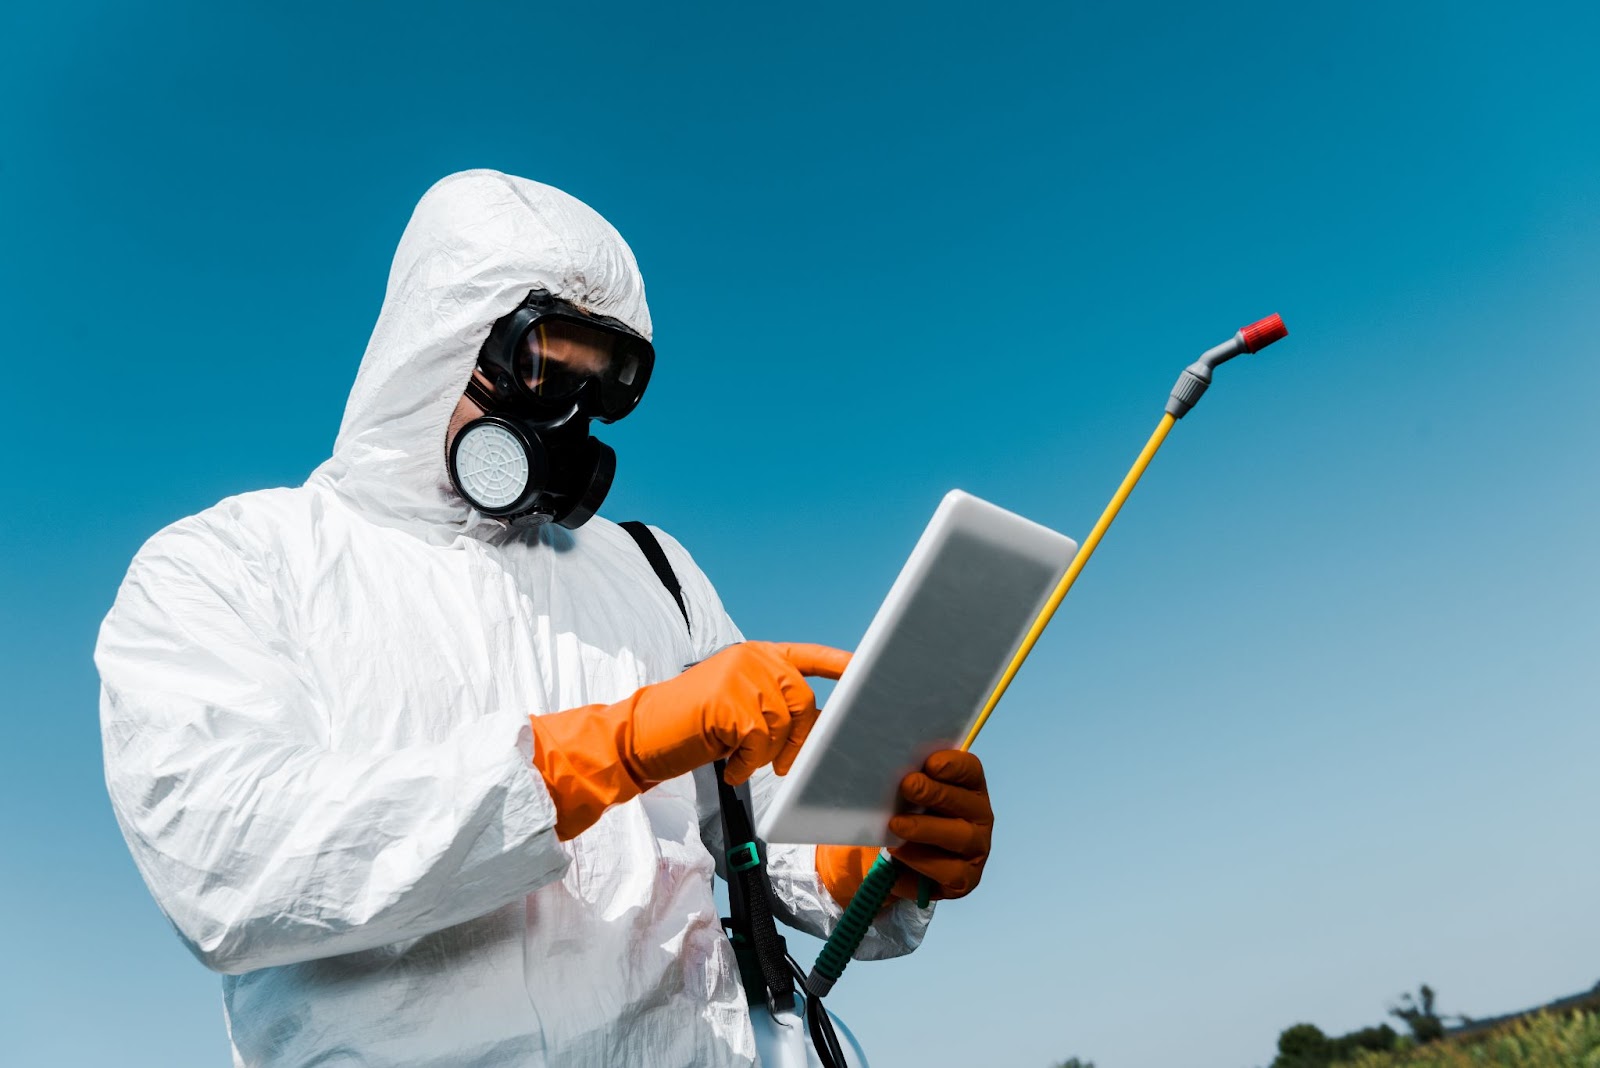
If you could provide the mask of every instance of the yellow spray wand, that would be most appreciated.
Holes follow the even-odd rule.
[[[1164,415],[1035,620],[959,748],[969,750],[1023,664],[1178,419],[1186,415],[1209,386],[1214,367],[1238,355],[1255,352],[1288,335],[1281,317],[1275,314],[1240,329],[1229,341],[1212,348],[1182,372],[1169,397]],[[824,946],[805,984],[817,997],[828,993],[861,943],[870,924],[886,900],[898,874],[897,863],[885,851],[874,863]],[[922,879],[919,904],[926,906],[930,885]]]

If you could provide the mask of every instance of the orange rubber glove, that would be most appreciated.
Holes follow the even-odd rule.
[[[944,750],[929,755],[922,769],[903,778],[898,796],[903,805],[919,807],[922,811],[893,816],[888,829],[906,842],[888,851],[910,869],[898,875],[891,895],[916,901],[920,874],[934,881],[933,899],[952,899],[965,896],[978,885],[991,845],[994,818],[981,762],[975,755],[957,750]],[[819,845],[816,854],[816,870],[831,895],[842,907],[846,907],[880,852],[874,847]]]
[[[726,780],[736,785],[748,779],[759,767],[770,763],[778,774],[786,775],[818,715],[815,698],[803,675],[837,679],[851,658],[848,652],[820,645],[746,642],[728,647],[669,680],[642,688],[614,706],[593,705],[530,718],[534,732],[534,762],[547,784],[557,810],[557,837],[567,841],[594,824],[608,807],[631,799],[659,782],[670,780],[718,759],[727,758]]]

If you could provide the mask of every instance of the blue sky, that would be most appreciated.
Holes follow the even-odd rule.
[[[1075,1053],[1108,1068],[1262,1065],[1281,1027],[1306,1019],[1333,1031],[1375,1022],[1399,992],[1430,981],[1448,1010],[1490,1016],[1600,980],[1597,751],[1600,747],[1596,316],[1600,286],[1600,113],[1593,5],[810,5],[775,13],[745,6],[247,5],[59,3],[0,11],[0,297],[6,350],[0,640],[7,744],[0,749],[7,1050],[28,1064],[224,1065],[217,984],[172,937],[124,852],[101,785],[92,640],[130,556],[155,529],[231,493],[299,482],[327,453],[410,206],[443,173],[486,165],[555,183],[598,207],[634,245],[649,287],[661,360],[647,403],[608,434],[622,465],[606,514],[660,523],[692,549],[749,635],[853,644],[943,491],[957,485],[1081,538],[1149,431],[1179,368],[1244,322],[1278,310],[1293,334],[1269,353],[1225,367],[1205,404],[1178,428],[981,741],[1001,820],[981,892],[943,910],[923,950],[903,961],[853,968],[833,999],[882,1068],[978,1062],[1043,1067]]]

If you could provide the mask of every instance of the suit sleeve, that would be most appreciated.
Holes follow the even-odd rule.
[[[190,520],[156,536],[137,557],[100,632],[95,658],[102,678],[101,714],[107,790],[135,861],[158,904],[199,959],[213,970],[235,973],[359,951],[431,933],[492,911],[560,877],[568,862],[556,839],[554,806],[532,762],[531,726],[518,709],[480,719],[431,744],[381,751],[329,746],[328,713],[298,667],[269,582],[201,523]]]
[[[793,928],[826,939],[844,912],[827,891],[816,869],[814,845],[789,845],[767,846],[768,864],[778,918]],[[682,546],[662,532],[656,532],[685,591],[697,660],[744,639],[722,605],[713,587]],[[912,952],[921,942],[935,907],[918,908],[914,902],[898,900],[883,910],[874,921],[855,956],[862,960],[891,958]],[[715,859],[719,875],[727,876],[714,770],[708,767],[697,770],[695,780],[702,841]],[[759,819],[782,780],[767,766],[758,770],[741,792]]]

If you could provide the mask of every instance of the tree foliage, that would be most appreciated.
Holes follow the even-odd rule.
[[[1348,1060],[1363,1051],[1388,1051],[1396,1048],[1401,1037],[1388,1025],[1361,1029],[1339,1037],[1329,1037],[1313,1024],[1300,1023],[1281,1032],[1278,1042],[1278,1055],[1272,1063],[1272,1068],[1325,1068]]]
[[[1402,996],[1399,1004],[1390,1008],[1390,1015],[1404,1022],[1419,1045],[1436,1041],[1444,1036],[1444,1022],[1435,1010],[1435,992],[1425,983],[1420,986],[1417,997],[1407,993]]]

